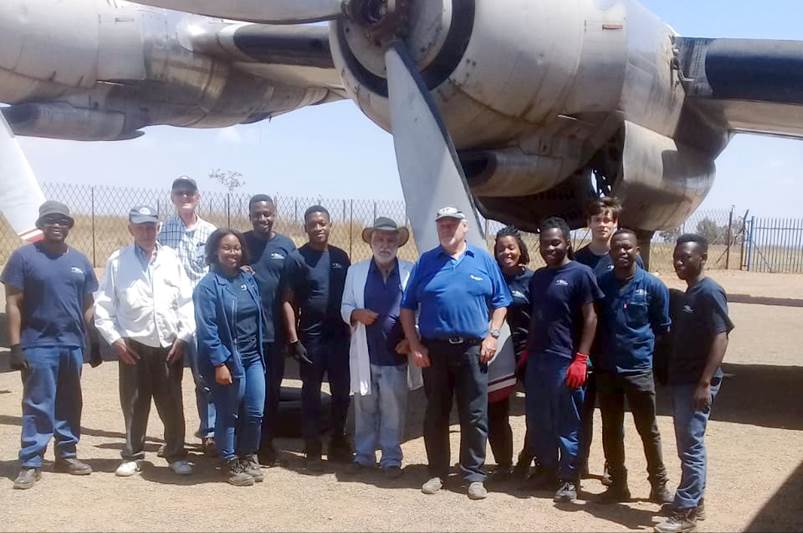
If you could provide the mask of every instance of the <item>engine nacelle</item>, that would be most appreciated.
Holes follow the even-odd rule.
[[[17,135],[59,139],[68,139],[84,141],[104,141],[125,140],[140,137],[144,133],[126,125],[126,117],[123,113],[77,108],[65,103],[58,104],[22,104],[2,109],[3,114]]]

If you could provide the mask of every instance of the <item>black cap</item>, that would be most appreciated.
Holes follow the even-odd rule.
[[[170,190],[174,190],[178,188],[183,187],[189,188],[197,192],[198,188],[197,184],[195,180],[187,176],[182,176],[176,179],[175,179]]]
[[[39,208],[39,216],[36,223],[38,227],[41,226],[41,220],[48,215],[59,215],[68,218],[74,225],[74,220],[70,213],[69,207],[60,202],[49,200],[43,203]]]

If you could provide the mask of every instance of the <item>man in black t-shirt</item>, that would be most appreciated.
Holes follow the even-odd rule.
[[[345,426],[350,400],[349,345],[350,327],[342,321],[340,311],[346,276],[350,261],[345,251],[328,244],[332,218],[323,206],[312,206],[305,213],[304,220],[309,242],[296,251],[288,258],[282,281],[282,303],[289,345],[290,354],[299,361],[302,381],[302,420],[307,467],[314,471],[322,471],[320,434],[321,426],[321,384],[326,373],[330,385],[332,417],[332,432],[328,449],[328,460],[349,463],[353,460],[351,445],[346,435]]]
[[[249,216],[254,230],[244,233],[244,236],[255,275],[259,288],[266,322],[264,333],[264,350],[267,366],[267,387],[260,448],[258,456],[261,464],[271,467],[276,461],[276,453],[273,442],[276,432],[281,386],[284,373],[284,328],[281,317],[280,281],[287,259],[296,249],[295,244],[289,238],[273,231],[276,212],[275,204],[271,197],[260,193],[249,200]]]
[[[682,475],[674,500],[671,517],[654,528],[661,533],[675,533],[693,531],[701,511],[706,481],[706,454],[704,436],[713,401],[719,390],[722,379],[721,365],[728,345],[728,335],[734,326],[729,317],[725,291],[716,282],[704,276],[704,267],[707,260],[708,244],[704,237],[697,235],[683,235],[678,239],[673,258],[677,276],[686,282],[688,287],[678,316],[673,318],[673,350],[668,362],[668,381],[672,396],[674,425]]]

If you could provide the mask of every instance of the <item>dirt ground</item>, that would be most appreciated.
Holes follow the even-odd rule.
[[[391,482],[374,473],[355,479],[344,476],[342,468],[329,465],[322,476],[305,474],[297,440],[281,440],[283,466],[266,470],[266,482],[250,488],[234,488],[222,482],[214,461],[200,456],[191,435],[197,421],[189,371],[184,379],[185,409],[195,475],[186,479],[173,476],[155,453],[163,431],[156,415],[152,414],[147,462],[141,475],[123,480],[114,476],[123,439],[123,423],[118,401],[116,362],[105,362],[99,369],[84,368],[83,434],[78,454],[96,470],[90,477],[78,478],[52,473],[47,463],[40,483],[30,491],[12,491],[11,485],[18,468],[16,457],[19,443],[21,386],[18,373],[0,373],[0,505],[3,515],[0,531],[52,530],[165,531],[199,530],[442,531],[596,531],[649,530],[657,521],[657,506],[646,501],[648,493],[643,452],[629,416],[626,421],[626,445],[633,503],[606,506],[594,501],[603,488],[598,478],[584,480],[582,497],[575,506],[556,508],[549,494],[532,494],[518,490],[515,482],[489,486],[491,493],[486,501],[470,502],[456,478],[450,490],[429,497],[418,490],[425,477],[425,455],[421,432],[422,394],[414,393],[408,421],[404,477]],[[699,531],[803,531],[803,276],[730,273],[712,273],[740,301],[763,301],[785,305],[731,304],[735,325],[726,365],[727,378],[715,405],[708,433],[709,471],[706,497],[707,521],[700,523]],[[674,486],[680,477],[670,410],[665,391],[659,391],[659,424],[664,440],[664,457]],[[514,403],[512,423],[518,447],[524,432],[523,399],[520,394]],[[599,475],[603,466],[598,416],[591,460],[592,473]],[[458,425],[452,425],[453,463],[459,439]],[[0,368],[6,364],[5,354],[0,354]],[[668,275],[665,281],[679,287]]]

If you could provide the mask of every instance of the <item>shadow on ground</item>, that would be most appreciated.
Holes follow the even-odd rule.
[[[803,531],[803,461],[755,517],[746,530],[750,532],[777,531]]]

